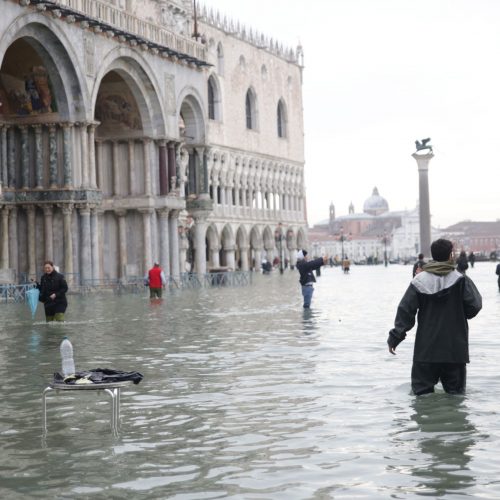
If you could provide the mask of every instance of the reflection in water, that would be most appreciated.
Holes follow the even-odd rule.
[[[421,452],[428,458],[424,463],[412,468],[412,474],[421,480],[418,486],[418,493],[424,495],[440,496],[452,492],[462,491],[474,484],[475,479],[468,466],[471,458],[467,451],[475,444],[476,429],[469,421],[464,397],[436,393],[428,396],[416,397],[412,405],[413,413],[410,418],[418,425],[418,444]]]
[[[314,311],[309,308],[304,308],[303,311],[303,322],[302,320],[303,330],[304,334],[308,335],[314,333],[318,327],[317,323],[318,317],[318,312]]]

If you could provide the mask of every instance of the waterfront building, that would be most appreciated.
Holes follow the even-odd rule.
[[[309,232],[309,239],[316,255],[327,254],[341,259],[342,255],[346,255],[352,260],[360,263],[381,262],[385,260],[413,261],[418,253],[419,243],[419,211],[418,206],[410,210],[390,211],[388,201],[379,194],[376,186],[371,195],[364,201],[363,212],[356,213],[353,203],[349,206],[347,214],[336,217],[334,204],[330,205],[329,218],[313,226]],[[433,238],[438,237],[439,232],[433,228]]]
[[[479,221],[465,220],[447,227],[442,230],[445,237],[453,241],[456,254],[461,251],[474,252],[478,257],[491,258],[495,259],[500,258],[500,220],[492,221]]]
[[[276,41],[202,7],[195,12],[189,0],[0,0],[0,179],[1,183],[0,270],[20,281],[36,275],[45,259],[53,260],[70,279],[84,283],[141,276],[157,260],[173,278],[188,270],[203,274],[212,269],[248,270],[259,265],[261,257],[287,259],[294,264],[295,249],[306,245],[302,92],[303,49],[289,50]]]

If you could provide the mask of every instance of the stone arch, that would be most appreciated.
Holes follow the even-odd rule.
[[[286,104],[283,98],[280,98],[277,105],[277,134],[279,138],[287,138],[288,134],[288,116]]]
[[[230,224],[226,224],[223,228],[221,235],[221,243],[220,260],[221,266],[229,268],[233,270],[235,269],[235,260],[234,256],[235,242],[234,233],[232,228]]]
[[[110,52],[104,59],[94,85],[92,96],[92,106],[94,110],[98,105],[98,101],[102,86],[111,73],[116,73],[126,84],[137,104],[141,122],[143,134],[151,137],[162,136],[167,133],[165,123],[162,103],[159,97],[161,94],[153,76],[155,72],[134,52],[120,47]]]
[[[202,107],[200,103],[203,102],[195,89],[189,87],[184,89],[180,96],[178,111],[179,132],[180,138],[185,140],[186,144],[201,144],[205,143],[205,115]]]
[[[50,86],[50,94],[54,96],[54,101],[57,105],[57,112],[61,121],[86,120],[85,111],[87,109],[88,93],[82,68],[73,62],[82,59],[72,50],[72,45],[60,28],[44,16],[31,13],[17,19],[4,34],[0,42],[0,54],[2,54],[2,68],[6,62],[10,50],[17,43],[29,48],[38,57],[41,64],[45,69]],[[15,64],[19,68],[19,59]]]
[[[250,233],[250,265],[251,269],[256,270],[260,268],[260,264],[262,252],[263,243],[261,234],[257,226],[252,226]]]
[[[207,229],[206,234],[206,246],[207,254],[206,259],[208,263],[209,268],[216,268],[220,267],[219,254],[221,246],[219,233],[215,224],[211,224]]]
[[[246,124],[246,128],[252,130],[257,130],[258,126],[258,116],[257,95],[253,87],[249,87],[246,93],[245,100],[245,110]]]

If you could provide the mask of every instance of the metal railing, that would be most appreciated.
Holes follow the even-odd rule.
[[[6,303],[11,302],[24,302],[26,299],[26,292],[31,289],[36,287],[36,285],[32,283],[27,284],[20,284],[22,285],[10,284],[0,285],[0,300]]]

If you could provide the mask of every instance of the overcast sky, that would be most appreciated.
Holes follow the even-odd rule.
[[[414,140],[431,137],[435,155],[429,168],[430,200],[433,226],[444,227],[464,219],[481,220],[500,220],[500,0],[204,0],[206,4],[293,47],[300,41],[304,48],[305,64],[303,89],[305,125],[305,172],[309,224],[328,218],[329,203],[334,202],[337,216],[345,214],[351,201],[358,213],[376,185],[392,211],[415,208],[418,197],[418,173],[416,163],[411,155],[415,150]]]

